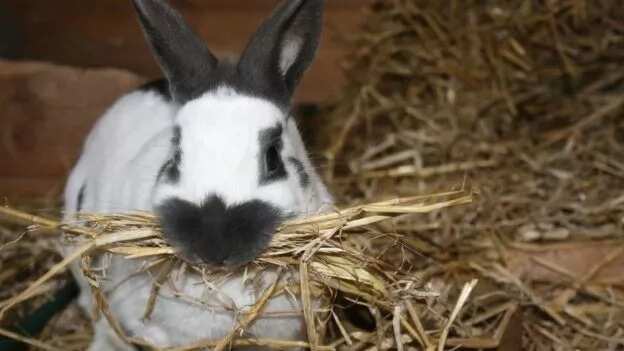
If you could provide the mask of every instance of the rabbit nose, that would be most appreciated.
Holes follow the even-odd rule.
[[[248,263],[257,257],[268,245],[277,227],[283,219],[283,214],[279,209],[265,201],[256,199],[228,206],[218,195],[211,195],[199,204],[176,198],[169,198],[156,208],[162,227],[165,239],[180,251],[180,256],[193,262],[197,261],[216,266],[234,266]]]

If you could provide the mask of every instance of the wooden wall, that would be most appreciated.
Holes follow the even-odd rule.
[[[111,69],[96,69],[86,70],[40,63],[22,62],[18,64],[0,60],[0,200],[5,196],[11,199],[49,195],[53,196],[62,190],[68,172],[74,163],[83,143],[84,137],[100,114],[122,93],[140,84],[144,79],[126,71]]]
[[[0,4],[0,19],[11,19],[2,22],[0,38],[5,45],[0,47],[0,56],[20,59],[23,64],[0,60],[0,199],[4,196],[15,198],[58,193],[62,188],[67,174],[79,153],[84,137],[96,119],[117,96],[139,84],[145,79],[159,76],[158,69],[144,41],[129,0],[3,0]],[[232,55],[239,52],[262,19],[268,15],[277,1],[272,0],[170,0],[206,40],[217,55]],[[340,40],[354,33],[363,17],[364,7],[369,0],[327,0],[324,36],[316,62],[306,76],[296,97],[298,101],[313,102],[325,101],[337,95],[343,83],[340,65],[346,51]],[[29,61],[50,62],[61,66],[27,62]],[[101,69],[106,67],[115,67],[123,70]]]
[[[20,37],[19,55],[29,59],[36,59],[83,67],[111,67],[124,68],[148,77],[158,76],[159,72],[145,44],[129,0],[3,0],[5,9],[15,21],[16,35]],[[249,37],[276,4],[277,0],[171,0],[172,5],[179,9],[191,24],[206,40],[213,51],[220,55],[232,55],[240,52]],[[302,83],[298,98],[309,101],[320,101],[336,95],[343,81],[340,65],[345,49],[340,38],[351,35],[357,28],[365,6],[370,0],[327,0],[323,41],[317,60]]]

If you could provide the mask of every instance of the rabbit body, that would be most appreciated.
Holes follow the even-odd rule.
[[[82,155],[69,178],[65,194],[66,221],[71,222],[75,211],[99,213],[120,213],[136,210],[153,211],[154,188],[159,170],[169,157],[175,117],[178,107],[155,90],[138,90],[123,97],[103,115],[87,138]],[[141,262],[111,256],[99,261],[107,267],[107,278],[102,287],[107,293],[111,310],[129,336],[138,337],[159,346],[183,345],[192,341],[221,338],[234,327],[236,312],[253,305],[262,289],[256,286],[246,286],[240,277],[230,279],[213,291],[207,291],[199,277],[187,276],[174,289],[196,299],[194,303],[175,297],[175,292],[168,287],[163,287],[151,317],[147,320],[142,319],[154,280],[148,273],[136,274],[141,268]],[[248,331],[253,335],[279,339],[294,339],[301,336],[302,326],[299,303],[286,296],[271,300],[266,310],[287,316],[260,320]],[[331,204],[331,197],[307,159],[304,148],[293,118],[288,118],[288,135],[295,143],[293,149],[286,151],[305,161],[307,177],[312,179],[313,195],[299,201],[301,208],[291,207],[295,214],[315,213],[325,205]],[[95,345],[91,350],[118,349],[125,347],[103,319],[97,325]],[[83,292],[80,297],[80,303],[87,312],[92,310],[88,284],[75,266],[75,275],[79,280]],[[215,95],[213,103],[220,104],[227,102],[228,96]],[[223,187],[239,187],[234,174]],[[265,285],[272,282],[273,275],[261,277]],[[229,96],[234,99],[256,100],[246,96]],[[65,254],[71,253],[71,247],[65,247]],[[257,100],[257,105],[267,104],[261,100]],[[292,168],[294,178],[299,170]],[[255,119],[259,109],[254,106]]]
[[[100,118],[88,136],[82,153],[68,180],[65,193],[65,217],[71,223],[76,212],[118,213],[139,210],[154,211],[163,225],[164,235],[185,258],[223,266],[241,265],[254,259],[266,246],[274,230],[283,219],[318,212],[333,201],[309,160],[294,119],[289,112],[289,100],[297,81],[311,60],[317,44],[322,0],[285,0],[251,41],[238,63],[218,62],[200,43],[178,14],[162,0],[133,0],[147,37],[163,69],[166,80],[145,86],[122,97]],[[205,339],[219,339],[231,332],[244,312],[276,278],[271,270],[255,277],[231,276],[208,287],[198,274],[181,275],[162,284],[152,314],[143,318],[155,280],[154,273],[143,270],[144,262],[106,254],[98,258],[94,265],[106,268],[104,278],[98,282],[108,301],[110,309],[124,333],[158,347],[179,346]],[[300,339],[304,330],[300,302],[285,293],[271,300],[264,313],[246,332],[255,337],[282,339]],[[95,338],[90,350],[133,350],[131,346],[120,340],[104,318],[100,317],[95,323]],[[87,283],[75,265],[73,271],[83,289],[78,303],[88,311],[93,309]],[[66,256],[73,250],[73,245],[64,243],[62,250]]]

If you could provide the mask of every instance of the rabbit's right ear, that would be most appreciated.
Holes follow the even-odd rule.
[[[198,35],[192,30],[179,13],[170,7],[165,0],[133,0],[134,5],[147,40],[169,84],[172,96],[178,103],[183,103],[199,96],[205,89],[205,84],[209,80],[211,72],[217,67],[218,61]]]
[[[248,82],[253,82],[261,95],[272,97],[283,103],[288,103],[302,75],[311,63],[318,47],[321,33],[324,0],[282,0],[281,4],[276,8],[271,16],[263,22],[248,44],[239,61],[238,68]]]

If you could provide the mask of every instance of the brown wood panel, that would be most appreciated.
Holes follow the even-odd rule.
[[[129,72],[113,69],[85,70],[32,62],[16,63],[0,60],[0,197],[7,196],[11,198],[45,194],[61,189],[68,172],[80,151],[85,136],[95,121],[110,105],[118,96],[142,83],[143,79]]]
[[[99,0],[95,1],[73,0],[4,0],[4,6],[16,21],[16,33],[21,39],[20,55],[27,58],[85,67],[115,67],[124,68],[149,77],[159,76],[159,72],[145,44],[129,0]],[[276,4],[276,0],[173,0],[173,4],[178,8],[218,55],[232,55],[240,52],[250,35]],[[326,11],[324,36],[317,60],[304,79],[297,99],[309,101],[320,101],[336,96],[344,81],[339,64],[345,55],[345,48],[340,39],[346,35],[350,35],[356,30],[363,14],[363,8],[371,0],[328,0]]]

